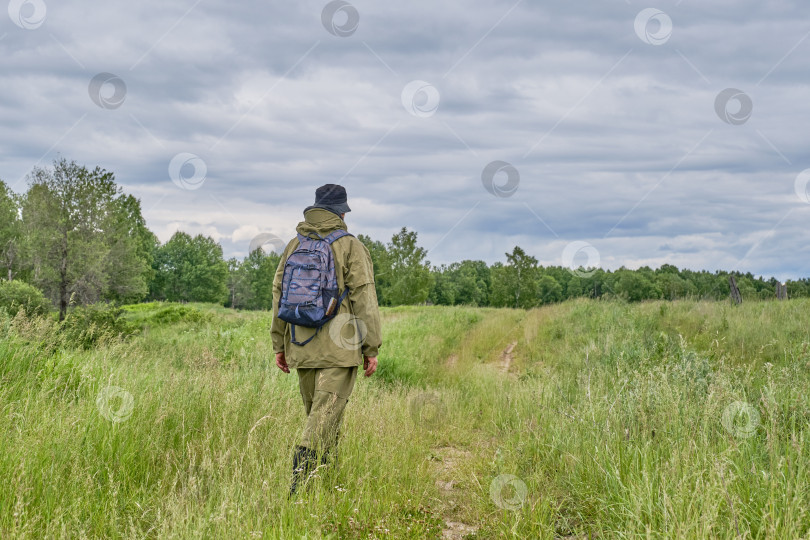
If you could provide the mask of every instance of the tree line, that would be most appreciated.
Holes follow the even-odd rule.
[[[221,246],[210,237],[177,232],[164,244],[146,226],[139,200],[122,192],[112,173],[98,167],[91,169],[60,157],[50,168],[35,168],[29,176],[28,191],[18,196],[0,180],[0,279],[22,281],[40,289],[65,319],[69,306],[101,302],[130,303],[149,300],[213,302],[240,309],[272,309],[272,280],[281,256],[258,248],[242,259],[224,259]],[[378,298],[380,305],[429,304],[529,308],[579,297],[620,298],[630,301],[689,298],[721,299],[729,296],[728,276],[733,274],[744,299],[772,299],[777,280],[736,272],[687,270],[666,264],[659,268],[605,270],[539,265],[538,260],[517,246],[505,254],[505,261],[488,265],[485,261],[468,260],[434,267],[427,259],[427,251],[418,244],[417,233],[403,228],[386,243],[358,234],[373,259]],[[790,297],[810,296],[810,279],[787,282]]]
[[[374,264],[379,303],[388,306],[419,303],[524,308],[530,308],[580,297],[597,298],[618,298],[633,302],[658,299],[672,300],[690,298],[718,300],[728,298],[730,291],[729,276],[733,275],[744,299],[774,299],[777,280],[773,278],[756,277],[750,273],[719,271],[694,271],[667,264],[655,269],[646,266],[633,270],[622,267],[614,271],[597,268],[571,268],[560,266],[544,266],[517,245],[505,255],[505,262],[497,262],[491,265],[479,260],[466,260],[436,267],[426,260],[427,252],[416,244],[417,233],[403,228],[387,245],[362,235],[358,237],[369,248]],[[788,294],[792,297],[810,297],[810,280],[787,281]]]

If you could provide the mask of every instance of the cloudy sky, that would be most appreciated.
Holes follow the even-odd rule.
[[[493,263],[518,244],[545,264],[597,264],[605,268],[674,265],[696,269],[737,269],[784,279],[810,275],[808,182],[810,178],[809,88],[810,14],[805,0],[617,1],[542,2],[523,0],[373,2],[180,0],[172,2],[12,0],[0,23],[1,178],[20,193],[32,168],[50,164],[57,155],[113,171],[126,191],[140,197],[149,227],[165,242],[177,229],[214,236],[229,256],[244,256],[256,235],[268,232],[288,240],[319,184],[342,183],[349,192],[348,229],[386,241],[403,226],[416,230],[434,265],[472,257]]]

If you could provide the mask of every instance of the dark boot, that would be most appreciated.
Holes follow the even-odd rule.
[[[309,474],[312,469],[316,459],[315,453],[306,447],[297,446],[293,458],[293,467],[291,487],[289,496],[293,497],[297,491],[300,483],[305,482]]]

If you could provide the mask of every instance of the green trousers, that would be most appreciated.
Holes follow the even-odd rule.
[[[297,369],[300,391],[307,416],[306,425],[299,445],[322,453],[331,450],[337,443],[344,410],[354,386],[358,367],[348,367],[320,368]]]

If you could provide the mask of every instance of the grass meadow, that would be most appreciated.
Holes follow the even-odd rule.
[[[530,310],[430,306],[383,308],[383,342],[378,373],[369,380],[360,376],[346,413],[337,467],[316,472],[302,497],[288,501],[291,455],[305,420],[295,374],[285,375],[274,366],[268,312],[236,312],[213,305],[146,304],[127,306],[127,319],[140,330],[128,339],[102,339],[89,349],[66,346],[51,319],[0,318],[0,538],[25,538],[808,538],[810,527],[810,300],[729,303],[692,301],[628,303],[581,300]]]

